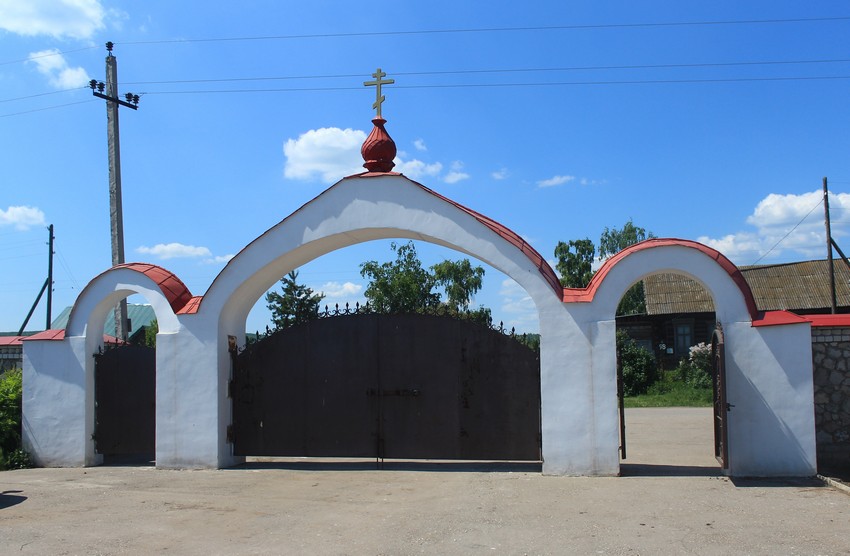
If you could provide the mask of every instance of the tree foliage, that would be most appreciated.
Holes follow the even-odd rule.
[[[606,258],[638,242],[656,237],[651,232],[647,232],[644,228],[635,226],[630,218],[621,229],[606,227],[600,237],[599,246],[599,253],[601,258]]]
[[[315,293],[312,289],[302,284],[297,283],[298,272],[294,270],[280,280],[282,287],[282,292],[271,291],[266,294],[265,298],[268,308],[272,314],[271,320],[275,329],[280,329],[305,322],[318,317],[319,304],[325,295]]]
[[[443,287],[447,297],[446,304],[458,311],[468,309],[472,296],[481,289],[485,272],[484,268],[480,266],[473,267],[468,259],[457,261],[445,260],[430,267],[434,277],[435,285]]]
[[[0,469],[15,469],[31,467],[29,455],[22,449],[21,441],[22,409],[22,371],[18,369],[11,369],[0,375]]]
[[[371,280],[364,294],[373,310],[384,313],[416,312],[439,308],[445,309],[450,313],[467,312],[472,319],[489,325],[492,321],[490,309],[483,306],[470,311],[471,298],[481,289],[485,272],[484,268],[472,265],[468,259],[457,261],[445,260],[425,269],[418,257],[414,243],[409,241],[405,244],[391,243],[391,248],[396,255],[395,261],[380,263],[373,260],[361,264],[361,275]],[[442,303],[442,298],[435,288],[442,288],[446,296],[446,301]]]
[[[620,330],[616,332],[617,354],[622,369],[624,396],[632,396],[645,394],[651,385],[658,379],[655,359],[651,353],[631,340],[625,331]]]
[[[403,244],[391,243],[391,248],[396,254],[395,261],[380,263],[374,260],[365,262],[360,265],[361,276],[370,280],[364,294],[374,311],[387,313],[402,312],[413,312],[425,308],[436,307],[440,301],[440,294],[431,291],[436,283],[435,277],[423,267],[419,259],[413,241]]]
[[[593,275],[592,265],[597,251],[600,258],[607,258],[632,245],[641,241],[655,237],[651,232],[647,232],[644,228],[635,226],[630,218],[621,228],[605,228],[600,237],[598,248],[595,251],[593,244],[588,238],[558,243],[555,249],[555,255],[557,259],[556,267],[561,277],[561,282],[564,287],[586,287]],[[634,285],[625,293],[618,306],[617,315],[641,314],[646,312],[643,281]]]
[[[560,241],[555,248],[555,255],[558,260],[556,267],[561,277],[561,286],[566,287],[580,288],[588,285],[593,275],[592,265],[595,257],[595,248],[592,241],[588,238],[577,240],[571,240],[567,242]]]
[[[655,237],[651,232],[647,232],[644,228],[635,226],[630,218],[621,229],[614,228],[610,229],[606,227],[600,238],[599,252],[602,258],[610,256],[638,242]],[[646,310],[644,285],[642,280],[634,285],[625,293],[618,306],[617,315],[645,314]]]
[[[158,333],[158,321],[154,318],[145,328],[145,332],[143,340],[143,346],[156,348],[156,336]]]

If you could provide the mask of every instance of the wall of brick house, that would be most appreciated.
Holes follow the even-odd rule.
[[[815,416],[818,465],[820,470],[832,468],[850,469],[850,328],[812,327],[812,340]]]

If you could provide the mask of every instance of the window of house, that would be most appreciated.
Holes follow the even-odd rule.
[[[684,357],[689,355],[689,349],[693,344],[693,324],[689,322],[674,322],[675,348],[675,355]]]

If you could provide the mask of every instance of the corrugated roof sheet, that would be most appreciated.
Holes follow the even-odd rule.
[[[813,311],[827,309],[831,306],[828,264],[827,259],[782,264],[746,266],[740,267],[741,273],[752,290],[759,311],[789,310],[794,311]],[[652,315],[715,311],[710,294],[698,283],[680,274],[657,274],[644,279],[647,314]],[[838,307],[850,308],[850,269],[839,259],[834,262],[836,282],[836,297]]]
[[[713,312],[714,306],[711,296],[698,282],[679,274],[656,274],[648,277],[644,280],[644,284],[647,315],[654,315],[682,313]]]
[[[129,336],[131,336],[142,327],[150,324],[156,317],[152,306],[147,304],[128,304],[127,306],[130,323],[130,331]],[[51,324],[51,329],[65,329],[71,312],[72,307],[66,307],[54,320]],[[104,327],[104,334],[111,336],[115,336],[115,323],[113,318],[107,317]]]

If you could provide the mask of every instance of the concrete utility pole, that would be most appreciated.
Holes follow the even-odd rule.
[[[45,291],[47,292],[46,309],[46,325],[45,330],[50,329],[52,320],[52,298],[53,276],[54,234],[54,227],[51,223],[48,228],[49,234],[49,238],[48,245],[49,249],[48,262],[48,275],[37,297],[25,319],[18,332],[18,336],[23,335],[26,327]]]
[[[46,310],[46,321],[45,330],[49,330],[51,328],[52,320],[52,300],[53,278],[53,266],[54,244],[54,227],[51,223],[48,228],[49,232],[49,239],[48,243],[49,249],[47,287]]]
[[[107,124],[109,184],[112,266],[124,264],[123,214],[121,184],[119,124],[118,114],[119,104],[137,110],[139,97],[130,93],[125,94],[126,102],[118,98],[117,60],[112,53],[113,43],[107,41],[106,46],[108,53],[106,60],[106,84],[93,80],[89,83],[94,95],[107,101]],[[115,336],[120,339],[127,340],[129,328],[126,299],[122,299],[115,311]]]
[[[831,305],[831,313],[835,314],[837,311],[836,288],[833,255],[833,242],[831,234],[831,228],[829,204],[828,192],[827,177],[823,177],[823,198],[825,215],[826,240],[828,252],[828,266],[830,281]]]

